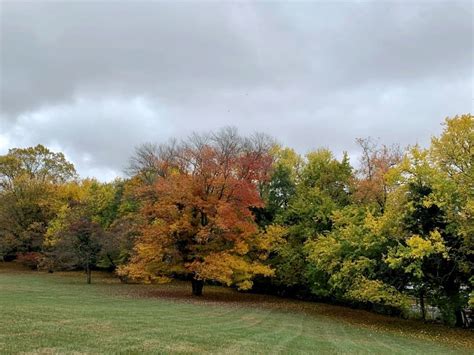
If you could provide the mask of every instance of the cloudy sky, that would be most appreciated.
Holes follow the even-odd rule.
[[[62,150],[83,176],[95,176],[105,181],[121,174],[134,147],[144,142],[161,142],[173,136],[182,137],[193,131],[206,131],[229,125],[237,126],[243,134],[259,131],[266,132],[302,153],[317,147],[329,147],[338,155],[345,150],[357,157],[356,137],[376,136],[386,143],[427,144],[432,134],[439,134],[444,117],[473,111],[473,50],[473,1],[321,2],[250,2],[62,1],[0,1],[0,154],[6,153],[9,148],[43,144],[55,150]]]

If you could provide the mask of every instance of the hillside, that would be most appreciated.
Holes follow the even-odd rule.
[[[323,304],[303,302],[272,297],[240,293],[221,287],[208,286],[203,298],[190,297],[190,285],[178,282],[167,285],[123,285],[107,274],[93,275],[93,285],[85,285],[83,273],[50,273],[28,271],[7,263],[0,265],[0,309],[2,316],[0,327],[0,353],[144,353],[197,353],[205,351],[211,353],[419,353],[468,353],[474,351],[474,339],[472,332],[409,321],[372,314],[368,312]]]

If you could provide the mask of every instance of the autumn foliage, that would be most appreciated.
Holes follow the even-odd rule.
[[[173,140],[161,145],[147,144],[138,147],[129,164],[128,178],[105,183],[90,179],[78,179],[73,166],[59,153],[53,153],[43,146],[12,150],[0,158],[0,258],[7,261],[15,258],[24,264],[49,270],[84,269],[90,282],[93,269],[104,269],[115,272],[125,282],[159,283],[178,278],[191,281],[193,294],[200,295],[206,282],[295,297],[339,302],[389,314],[414,316],[426,320],[439,319],[450,325],[473,326],[474,320],[468,316],[474,306],[474,167],[474,116],[468,114],[446,119],[442,135],[432,138],[430,147],[413,146],[403,149],[367,138],[357,140],[361,158],[354,167],[346,152],[339,158],[328,149],[317,149],[302,155],[261,134],[243,138],[232,127],[210,134],[195,134],[181,141]]]
[[[256,275],[270,276],[273,272],[271,268],[261,262],[266,256],[269,246],[260,241],[258,228],[250,208],[263,207],[257,184],[265,180],[272,162],[270,155],[264,149],[233,135],[233,132],[225,132],[218,136],[206,137],[195,136],[191,142],[179,148],[172,162],[157,160],[156,164],[162,166],[162,176],[158,176],[154,182],[141,188],[139,192],[145,202],[140,212],[146,221],[142,230],[142,235],[135,247],[135,254],[130,263],[119,270],[120,275],[147,281],[167,281],[176,275],[180,275],[191,278],[196,282],[207,280],[214,280],[228,285],[235,284],[241,289],[249,289],[252,285],[251,279]]]

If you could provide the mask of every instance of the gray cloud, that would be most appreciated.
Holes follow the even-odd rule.
[[[431,134],[440,132],[440,123],[445,116],[472,111],[473,87],[473,2],[292,2],[228,3],[206,2],[85,2],[1,2],[0,103],[1,107],[0,150],[14,146],[41,143],[64,150],[84,174],[94,174],[105,179],[121,171],[134,145],[151,140],[163,140],[172,135],[184,136],[194,130],[207,130],[230,124],[238,127],[244,132],[265,131],[302,152],[323,145],[339,153],[343,150],[354,151],[354,138],[369,135],[404,144],[427,143]]]

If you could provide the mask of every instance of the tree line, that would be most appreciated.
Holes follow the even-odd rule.
[[[467,326],[466,310],[474,306],[473,278],[474,248],[474,116],[467,114],[445,119],[443,134],[432,138],[429,148],[388,146],[369,138],[356,140],[362,152],[357,167],[352,166],[346,153],[338,160],[330,150],[321,148],[302,156],[290,148],[280,146],[269,136],[260,133],[244,138],[233,127],[205,134],[195,134],[181,141],[172,140],[164,144],[145,144],[137,148],[129,164],[128,177],[105,183],[92,179],[81,179],[62,153],[55,153],[43,146],[11,149],[0,158],[0,259],[7,261],[15,259],[33,268],[48,270],[84,269],[89,284],[93,268],[111,270],[124,282],[161,283],[177,278],[191,281],[193,295],[201,295],[206,281],[248,290],[342,303],[393,314],[408,314],[414,303],[418,304],[421,318],[426,319],[426,307],[437,307],[445,324]]]

